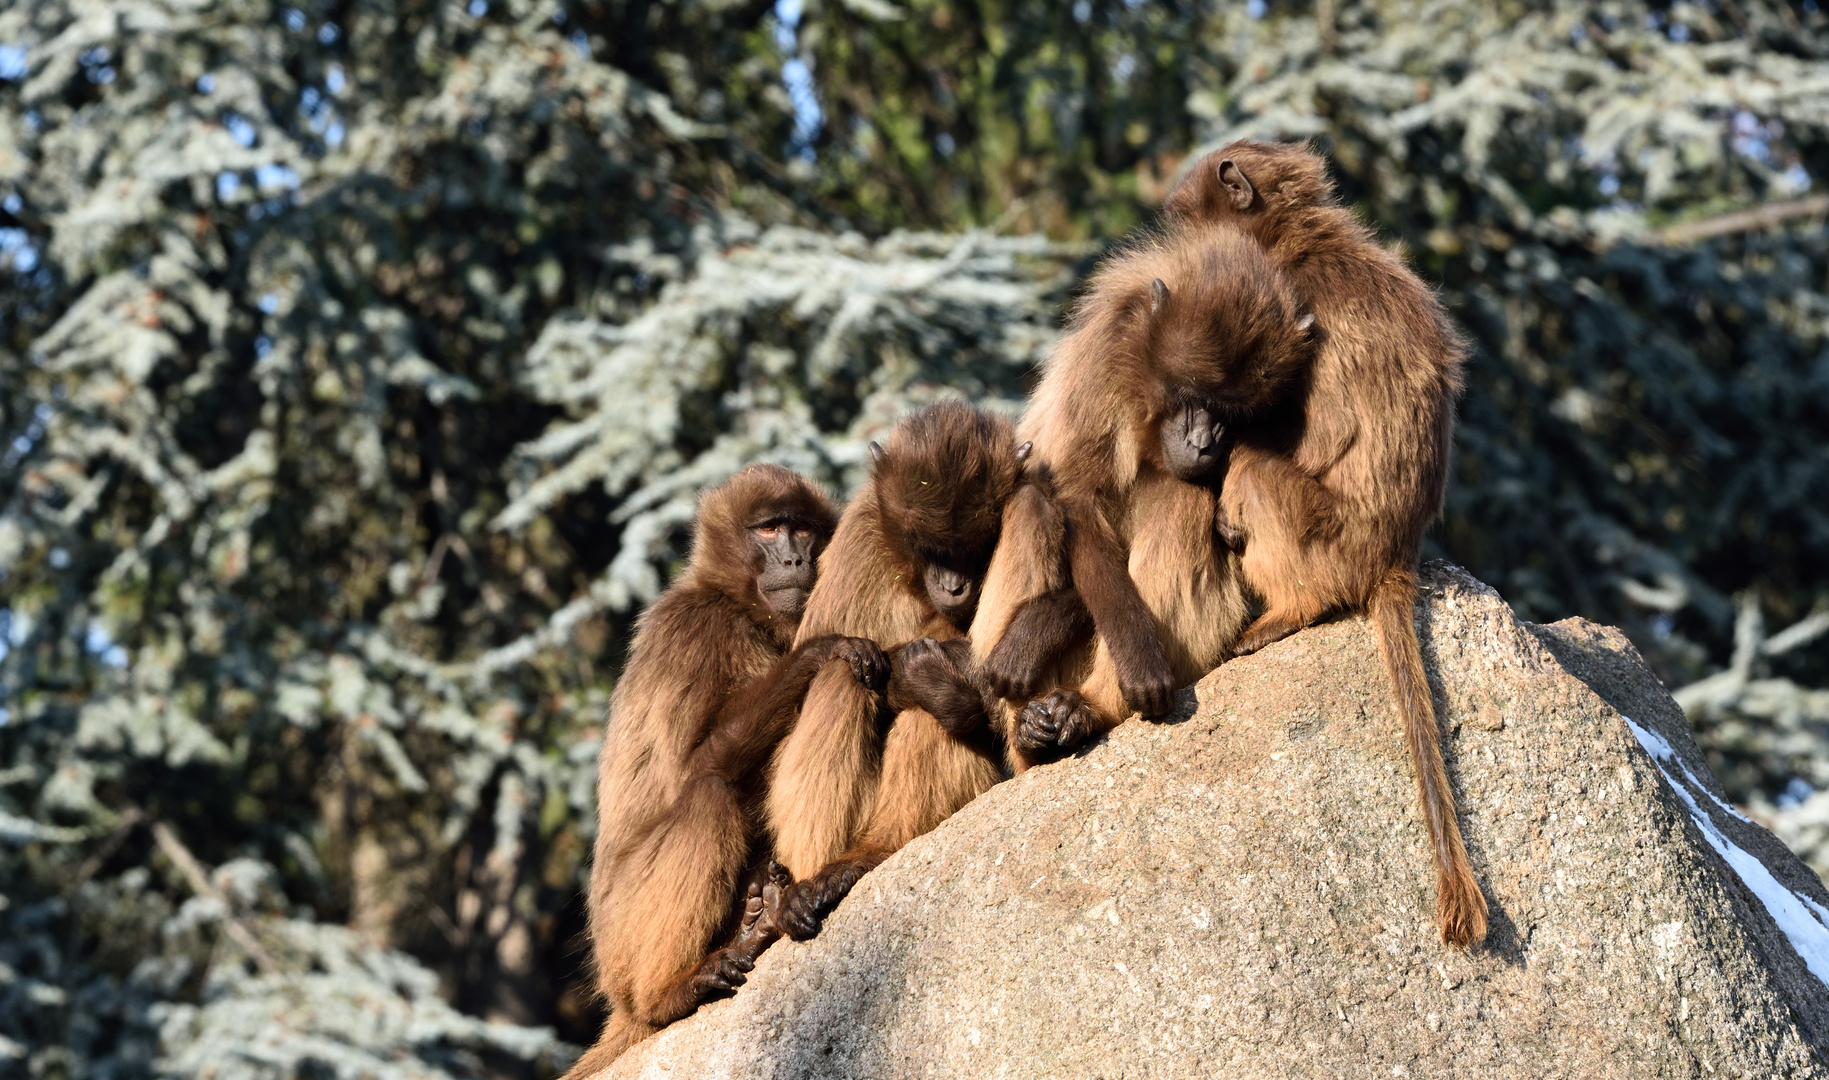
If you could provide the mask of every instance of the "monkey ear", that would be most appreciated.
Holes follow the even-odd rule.
[[[867,447],[873,466],[880,466],[884,456],[884,451],[880,444],[874,440],[868,443]]]
[[[1224,158],[1217,167],[1219,181],[1227,191],[1235,208],[1241,212],[1250,207],[1255,195],[1253,186],[1233,160]]]
[[[1020,463],[1026,460],[1033,448],[1033,441],[1031,440],[1023,443],[1016,448],[1015,453],[1016,462]]]
[[[1160,277],[1152,280],[1151,289],[1151,316],[1160,315],[1165,308],[1169,298],[1169,290]]]
[[[1316,322],[1315,316],[1311,313],[1307,313],[1300,317],[1295,324],[1298,332],[1305,336],[1312,335]]]

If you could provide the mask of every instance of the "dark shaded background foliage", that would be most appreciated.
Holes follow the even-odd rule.
[[[1099,244],[1143,222],[1189,156],[1239,137],[1307,137],[1332,155],[1341,190],[1434,280],[1475,346],[1445,523],[1432,542],[1537,620],[1580,614],[1625,628],[1690,707],[1731,791],[1829,870],[1829,699],[1821,632],[1829,599],[1829,249],[1812,183],[1829,169],[1829,36],[1814,3],[1038,2],[647,3],[48,0],[0,14],[0,845],[0,1062],[27,1075],[469,1075],[549,1072],[597,1022],[579,974],[578,906],[596,731],[632,617],[678,560],[695,491],[755,458],[783,461],[846,491],[868,439],[908,406],[957,391],[1011,411]],[[1780,206],[1778,226],[1737,227],[1722,214]]]

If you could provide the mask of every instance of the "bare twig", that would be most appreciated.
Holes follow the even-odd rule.
[[[1681,245],[1721,236],[1749,232],[1771,227],[1794,219],[1829,215],[1829,195],[1820,195],[1792,201],[1773,203],[1749,209],[1667,227],[1652,234],[1656,240],[1667,245]]]
[[[279,970],[278,965],[253,934],[234,914],[227,900],[213,884],[205,867],[162,820],[150,827],[155,840],[161,850],[176,866],[196,895],[222,904],[225,931],[249,955],[264,974],[274,974]]]
[[[1806,644],[1829,632],[1829,605],[1819,605],[1818,609],[1810,615],[1777,634],[1773,635],[1763,643],[1761,650],[1765,655],[1776,656]]]

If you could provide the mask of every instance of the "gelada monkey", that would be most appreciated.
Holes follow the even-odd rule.
[[[1025,448],[1017,448],[1009,422],[962,402],[935,404],[899,422],[883,446],[872,445],[871,475],[843,514],[800,628],[800,638],[840,634],[875,640],[895,655],[886,707],[841,664],[831,664],[815,678],[793,730],[778,749],[767,799],[775,856],[797,880],[783,894],[781,925],[794,938],[807,938],[860,876],[1005,776],[1003,736],[990,728],[986,697],[977,683],[964,633],[978,604],[980,582],[998,541],[1006,503],[1017,487]],[[879,713],[894,716],[884,734]]]
[[[986,684],[1021,707],[1010,729],[1018,768],[1058,754],[1115,725],[1133,709],[1148,716],[1166,712],[1174,689],[1191,683],[1224,659],[1249,614],[1234,562],[1218,535],[1215,492],[1198,481],[1219,476],[1229,443],[1223,418],[1209,401],[1276,402],[1298,383],[1313,355],[1312,320],[1261,247],[1235,228],[1215,223],[1146,236],[1102,266],[1045,371],[1018,435],[1034,441],[1035,494],[1020,494],[985,586],[986,599],[971,635]],[[1090,648],[1070,646],[1067,612],[1075,592],[1089,611],[1098,636]]]
[[[810,482],[777,466],[754,464],[701,498],[690,560],[682,576],[642,616],[611,703],[609,727],[599,763],[599,824],[588,896],[589,923],[598,987],[612,1009],[599,1040],[567,1074],[579,1078],[605,1067],[629,1046],[741,983],[761,950],[780,935],[775,922],[785,873],[769,864],[756,831],[764,769],[814,675],[828,668],[860,688],[883,683],[888,661],[871,640],[833,635],[795,637],[821,555],[836,527],[832,505]]]
[[[1321,158],[1299,145],[1237,142],[1201,160],[1169,197],[1164,212],[1173,223],[1231,223],[1253,235],[1314,308],[1320,341],[1298,423],[1262,425],[1240,435],[1225,478],[1222,508],[1230,528],[1243,535],[1243,574],[1266,608],[1239,641],[1239,652],[1254,651],[1331,613],[1364,610],[1370,615],[1395,692],[1438,869],[1438,923],[1445,943],[1464,948],[1484,940],[1487,909],[1466,857],[1414,624],[1415,570],[1425,529],[1440,514],[1465,347],[1432,292],[1338,202]]]

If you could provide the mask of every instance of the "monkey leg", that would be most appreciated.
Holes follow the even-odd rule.
[[[1348,558],[1334,541],[1318,535],[1312,507],[1332,497],[1292,465],[1260,454],[1238,455],[1227,475],[1221,501],[1226,516],[1241,524],[1248,538],[1237,562],[1245,582],[1263,601],[1264,612],[1242,633],[1233,649],[1235,655],[1246,655],[1310,625],[1334,611],[1359,606],[1369,592],[1378,568],[1368,560]],[[1294,495],[1279,489],[1284,481],[1304,487]],[[1333,509],[1329,509],[1327,530],[1332,530]]]
[[[800,941],[813,935],[825,917],[864,875],[911,840],[927,832],[1003,778],[1001,745],[991,736],[969,742],[950,735],[929,713],[913,708],[897,714],[884,747],[882,772],[873,808],[860,842],[805,881],[798,881],[786,891],[782,904],[783,930]]]
[[[980,600],[968,633],[977,662],[982,665],[1009,630],[1010,625],[1024,605],[1037,598],[1071,586],[1065,543],[1065,518],[1058,506],[1033,484],[1023,484],[1004,506],[1000,536],[981,584]]]
[[[764,810],[776,857],[796,879],[807,878],[846,851],[862,827],[875,794],[882,753],[878,695],[859,683],[847,662],[833,661],[822,667],[810,685],[797,722],[776,752]]]
[[[1001,750],[992,739],[963,740],[946,731],[934,717],[920,709],[899,712],[885,742],[881,776],[862,842],[894,851],[927,832],[1002,779]]]
[[[604,1037],[636,1041],[695,1008],[704,984],[683,992],[728,920],[732,892],[747,860],[750,846],[747,821],[737,792],[719,776],[691,780],[665,814],[617,856],[615,877],[604,900],[605,914],[593,939],[600,980],[612,1005],[615,1028],[606,1027]]]
[[[1132,538],[1128,570],[1153,621],[1174,674],[1177,688],[1192,684],[1224,660],[1245,626],[1249,613],[1237,559],[1220,543],[1214,527],[1218,500],[1210,489],[1159,475],[1140,480],[1133,494]]]

